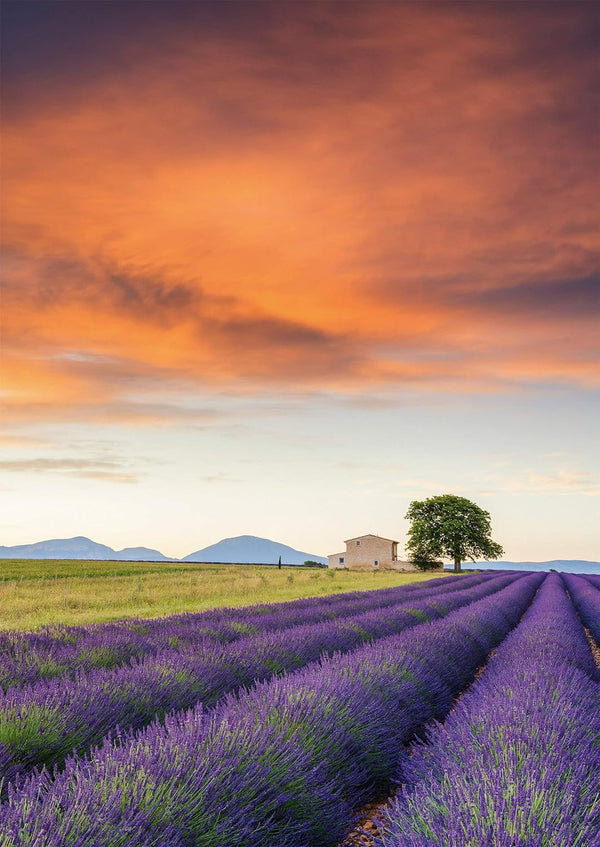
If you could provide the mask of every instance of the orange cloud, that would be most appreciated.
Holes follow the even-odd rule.
[[[594,52],[581,46],[586,6],[541,8],[398,4],[299,7],[287,6],[265,21],[265,31],[210,33],[169,25],[162,37],[122,49],[128,70],[107,66],[72,81],[67,97],[34,96],[6,122],[4,240],[9,246],[5,303],[5,367],[14,384],[9,400],[24,410],[54,404],[72,415],[74,405],[113,404],[176,386],[260,390],[282,384],[300,390],[362,391],[373,385],[496,391],[524,382],[557,380],[585,385],[597,384],[596,318],[599,250],[594,214],[598,169],[590,133]]]

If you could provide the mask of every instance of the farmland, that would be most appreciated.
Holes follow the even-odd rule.
[[[130,617],[146,618],[188,611],[197,611],[225,605],[232,606],[297,599],[303,597],[394,586],[432,578],[429,574],[368,573],[287,567],[282,568],[246,565],[220,565],[174,562],[103,562],[68,560],[44,560],[0,559],[0,629],[31,629],[50,624],[78,624]]]
[[[333,847],[345,839],[365,803],[393,794],[378,823],[382,847],[484,847],[556,847],[597,845],[600,822],[600,673],[590,646],[600,634],[600,591],[595,579],[571,575],[496,572],[303,598],[284,603],[210,610],[155,619],[124,620],[75,627],[55,626],[36,632],[5,632],[0,639],[0,770],[4,775],[0,821],[3,847],[94,844],[100,847],[226,847]]]

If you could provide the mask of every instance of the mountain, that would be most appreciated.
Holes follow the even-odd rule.
[[[110,547],[93,541],[82,536],[68,539],[54,539],[31,544],[12,546],[0,546],[0,558],[27,559],[72,559],[106,561],[179,561],[165,556],[159,551],[143,547],[133,547],[117,551]],[[277,564],[280,556],[283,564],[302,564],[308,559],[326,564],[325,558],[296,550],[286,545],[253,536],[241,536],[222,540],[218,543],[192,553],[180,561],[188,562],[207,562]]]
[[[159,551],[150,548],[142,547],[134,547],[130,548],[125,548],[116,552],[112,558],[119,560],[132,561],[173,561],[173,559],[166,556]]]
[[[600,574],[600,562],[581,560],[553,560],[544,562],[520,562],[498,561],[483,561],[470,565],[463,563],[463,571],[472,568],[498,570],[516,570],[539,571],[548,571],[552,570],[575,573],[581,573]]]
[[[170,560],[158,551],[143,547],[126,548],[118,552],[107,546],[93,541],[85,537],[80,536],[68,539],[54,539],[31,544],[12,546],[0,546],[0,558],[27,559],[72,559],[83,560],[168,561]]]
[[[282,564],[291,565],[303,564],[307,560],[311,560],[326,564],[328,559],[313,554],[302,552],[283,544],[259,537],[245,535],[226,539],[188,555],[181,561],[198,562],[276,564],[281,556]]]

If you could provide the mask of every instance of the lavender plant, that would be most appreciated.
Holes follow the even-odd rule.
[[[582,577],[574,574],[564,574],[563,578],[575,606],[582,622],[589,631],[596,644],[600,645],[600,591],[592,584]]]
[[[405,600],[463,590],[490,578],[482,575],[463,579],[451,577],[443,580],[369,592],[359,592],[266,605],[258,605],[236,609],[218,609],[196,614],[191,613],[150,620],[129,620],[78,627],[50,626],[34,633],[12,632],[0,633],[0,689],[36,683],[40,680],[61,677],[74,678],[83,671],[116,667],[166,649],[189,646],[196,648],[212,642],[229,643],[246,636],[270,630],[279,630],[301,624],[316,623],[393,605]]]
[[[577,616],[558,575],[550,574],[522,622],[498,649],[484,672],[456,706],[443,725],[434,723],[424,742],[417,742],[398,773],[405,785],[382,818],[380,847],[583,847],[600,846],[600,699],[599,674]]]
[[[202,648],[169,649],[113,670],[102,669],[88,673],[80,673],[75,680],[57,679],[9,690],[0,697],[0,771],[7,783],[36,766],[61,764],[74,749],[82,753],[118,729],[137,729],[175,709],[185,709],[200,701],[208,708],[227,693],[255,681],[293,670],[332,652],[346,652],[367,641],[383,637],[442,615],[500,589],[512,581],[514,576],[499,576],[459,592],[450,592],[405,604],[370,611],[325,623],[305,625],[248,637],[229,645],[208,644]]]
[[[581,574],[584,578],[597,588],[600,588],[600,575],[596,574]]]
[[[168,717],[163,725],[156,723],[116,744],[105,745],[89,759],[71,758],[54,782],[46,772],[33,774],[19,789],[14,789],[0,811],[0,821],[7,845],[124,847],[226,847],[303,847],[336,844],[352,821],[354,807],[387,788],[405,754],[404,745],[424,721],[447,714],[454,696],[471,678],[491,648],[501,641],[526,608],[544,575],[512,578],[508,586],[437,621],[360,648],[346,655],[323,659],[295,673],[257,684],[238,696],[231,695],[210,714],[200,707]]]

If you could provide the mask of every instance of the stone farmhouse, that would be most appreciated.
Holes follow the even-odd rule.
[[[398,541],[388,539],[372,534],[362,535],[345,541],[346,548],[345,552],[328,555],[328,567],[354,570],[359,569],[381,569],[414,572],[418,569],[408,561],[399,560],[397,554]]]

